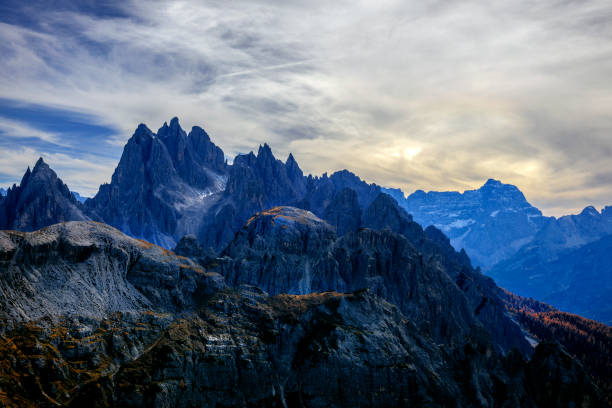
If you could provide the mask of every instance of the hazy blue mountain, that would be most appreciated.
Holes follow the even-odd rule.
[[[15,185],[8,189],[6,196],[0,202],[0,229],[12,229],[24,231],[30,231],[42,228],[59,222],[77,220],[86,220],[90,219],[82,205],[75,199],[68,188],[51,168],[40,157],[32,170],[28,167],[21,181],[19,186]]]
[[[488,270],[496,263],[511,256],[521,247],[533,239],[535,235],[549,220],[536,208],[531,205],[517,187],[490,178],[481,188],[462,192],[426,192],[418,190],[406,197],[397,189],[385,189],[404,209],[413,216],[415,221],[424,226],[434,225],[445,233],[450,239],[453,246],[458,249],[465,249],[474,264]]]
[[[85,197],[81,196],[78,192],[72,191],[71,192],[73,196],[74,196],[76,200],[82,204],[86,202],[85,201],[90,197]]]
[[[580,214],[561,217],[550,222],[536,235],[532,241],[523,247],[512,257],[494,266],[490,273],[499,285],[518,294],[546,301],[563,310],[579,314],[609,323],[612,318],[610,298],[612,300],[612,250],[610,246],[612,230],[612,207],[606,207],[601,213],[592,207],[587,207]]]
[[[2,188],[0,188],[0,196],[5,196],[6,194],[6,189]]]
[[[610,318],[610,282],[612,273],[608,267],[611,256],[606,246],[608,234],[612,234],[612,207],[605,207],[601,213],[591,206],[587,207],[579,214],[560,217],[543,217],[540,211],[528,203],[517,187],[489,179],[480,189],[463,192],[429,192],[417,191],[406,198],[400,189],[384,189],[422,225],[435,225],[449,237],[453,246],[458,249],[464,248],[474,264],[480,266],[501,286],[517,294],[549,302],[560,309],[608,322]]]

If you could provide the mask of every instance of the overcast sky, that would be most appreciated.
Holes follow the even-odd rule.
[[[41,154],[72,189],[91,196],[111,175],[126,141],[141,121],[155,131],[172,116],[178,116],[184,129],[201,124],[230,159],[267,141],[283,161],[291,151],[305,172],[317,174],[347,168],[368,181],[410,192],[416,190],[462,190],[476,188],[492,177],[518,186],[532,203],[551,216],[575,212],[587,205],[612,205],[612,2],[606,1],[333,1],[156,1],[80,2],[2,1],[0,14],[0,187],[16,182]]]

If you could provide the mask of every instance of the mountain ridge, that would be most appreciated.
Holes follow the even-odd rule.
[[[217,406],[240,406],[246,403],[263,406],[305,404],[315,407],[363,404],[380,407],[401,403],[444,407],[510,405],[548,406],[562,402],[598,406],[603,398],[581,366],[557,344],[542,342],[528,361],[514,350],[504,356],[491,349],[487,339],[468,335],[450,350],[430,340],[422,322],[415,321],[368,289],[350,293],[317,293],[299,296],[284,294],[271,297],[254,286],[227,287],[219,275],[196,265],[188,259],[141,240],[134,239],[105,224],[82,221],[58,224],[33,232],[1,232],[0,242],[0,288],[10,300],[0,306],[5,324],[0,334],[0,386],[0,400],[4,405],[125,406]],[[54,286],[58,278],[73,282],[73,273],[91,277],[101,276],[90,266],[102,263],[115,266],[103,269],[126,289],[109,286],[102,280],[91,281],[91,287],[126,299],[140,297],[141,301],[118,304],[107,298],[110,308],[96,308],[98,296],[55,297],[51,304],[39,296]],[[283,225],[332,228],[303,210],[270,210],[264,216],[281,232]],[[23,315],[12,313],[14,303],[43,301],[45,307],[20,308],[32,311]],[[12,286],[11,282],[16,278],[30,284]],[[255,218],[245,228],[260,225]],[[433,308],[437,299],[427,301]],[[374,232],[388,236],[394,232]]]

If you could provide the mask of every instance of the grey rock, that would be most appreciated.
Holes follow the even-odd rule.
[[[0,334],[0,378],[3,405],[14,406],[227,406],[298,406],[321,407],[362,406],[380,407],[395,406],[472,407],[511,406],[603,406],[602,397],[581,366],[557,345],[542,343],[528,362],[516,351],[501,357],[478,329],[469,331],[451,347],[431,340],[431,329],[445,319],[451,329],[458,325],[455,306],[462,293],[441,270],[409,266],[407,287],[418,289],[412,299],[418,313],[407,307],[408,315],[373,292],[381,289],[386,297],[401,296],[400,291],[380,286],[350,294],[328,293],[270,296],[254,286],[239,286],[236,290],[228,289],[217,274],[200,270],[189,259],[125,235],[110,226],[91,222],[68,222],[30,233],[9,231],[0,233],[0,286],[3,293],[0,309],[4,320]],[[418,251],[400,234],[363,229],[346,235],[332,244],[354,268],[356,279],[404,281],[393,275],[417,261]],[[309,212],[286,208],[268,211],[253,218],[247,226],[257,232],[240,238],[271,237],[254,246],[280,244],[287,254],[302,252],[315,256],[324,248],[320,243],[335,239],[334,229]],[[302,248],[297,247],[303,237],[310,237]]]
[[[96,318],[103,318],[114,312],[136,312],[153,309],[170,312],[186,310],[195,306],[201,296],[209,290],[216,290],[222,285],[220,277],[205,273],[201,267],[187,258],[181,258],[166,250],[149,243],[132,238],[107,225],[93,222],[67,222],[29,233],[10,231],[0,231],[0,311],[12,319],[31,320],[49,316],[75,315]]]

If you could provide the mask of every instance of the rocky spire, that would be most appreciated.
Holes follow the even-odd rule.
[[[13,229],[27,231],[31,231],[63,221],[74,220],[86,220],[90,218],[84,214],[84,209],[76,200],[68,188],[43,159],[39,158],[32,171],[28,166],[19,186],[14,186],[8,190],[5,198],[0,204],[0,229]]]

